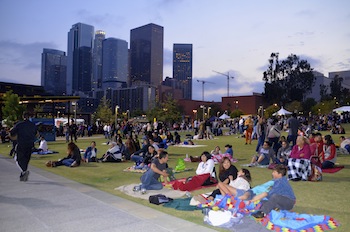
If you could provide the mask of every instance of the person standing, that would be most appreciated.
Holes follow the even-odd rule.
[[[296,113],[292,113],[291,119],[290,117],[287,122],[288,134],[287,139],[288,143],[292,142],[292,146],[294,146],[296,144],[296,140],[298,135],[298,132],[300,125],[299,121],[298,121]]]
[[[20,177],[20,181],[27,181],[29,176],[28,165],[31,157],[32,149],[34,146],[34,142],[36,138],[37,133],[37,129],[34,123],[29,120],[29,116],[30,116],[28,112],[23,112],[23,118],[24,120],[17,123],[10,131],[10,136],[17,136],[17,147],[15,159],[17,164],[21,171]]]

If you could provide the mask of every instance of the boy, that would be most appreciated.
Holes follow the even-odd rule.
[[[262,205],[259,211],[252,214],[253,217],[258,218],[262,218],[266,216],[270,211],[274,209],[287,210],[291,210],[295,204],[296,198],[294,194],[293,190],[286,177],[287,170],[284,165],[279,164],[274,168],[272,173],[274,184],[269,192],[264,192],[254,197],[252,201],[260,200],[266,197],[267,201],[262,200]]]

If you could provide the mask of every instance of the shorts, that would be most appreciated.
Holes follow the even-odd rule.
[[[247,190],[247,191],[239,189],[236,189],[237,193],[236,197],[239,197],[243,195],[247,192],[248,192],[250,193],[248,198],[245,200],[251,200],[254,196],[255,195],[251,189]]]

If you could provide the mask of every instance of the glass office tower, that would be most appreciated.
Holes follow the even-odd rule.
[[[173,47],[173,79],[177,81],[178,83],[183,92],[183,98],[186,99],[191,100],[192,98],[192,44],[174,44]]]

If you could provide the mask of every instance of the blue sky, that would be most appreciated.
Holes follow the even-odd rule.
[[[235,78],[230,80],[230,96],[248,95],[254,92],[263,92],[262,74],[267,68],[268,59],[272,52],[279,52],[281,60],[293,53],[308,61],[314,69],[328,76],[328,72],[350,70],[350,0],[287,0],[283,1],[271,0],[248,0],[244,1],[226,0],[215,1],[201,0],[104,0],[97,1],[71,0],[49,1],[45,0],[0,0],[0,81],[40,85],[41,54],[44,47],[67,51],[67,34],[73,24],[80,22],[92,25],[98,30],[104,30],[107,37],[113,37],[125,40],[129,43],[131,29],[150,23],[154,23],[164,27],[164,78],[172,75],[172,49],[174,43],[193,43],[193,99],[202,100],[202,85],[197,79],[212,82],[204,85],[204,99],[208,101],[221,101],[221,96],[227,96],[227,78],[214,72],[230,73]]]

